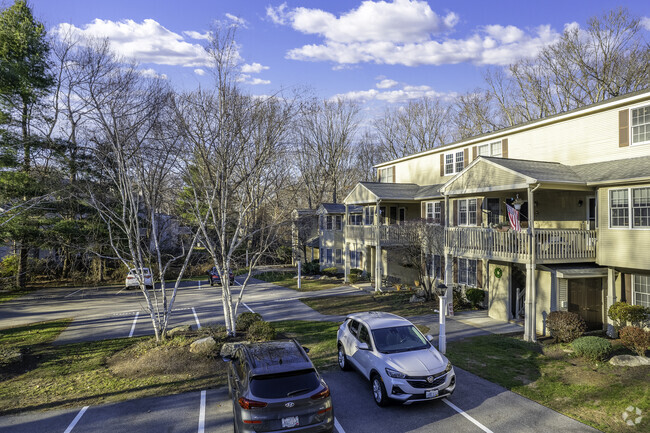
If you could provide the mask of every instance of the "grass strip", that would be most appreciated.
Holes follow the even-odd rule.
[[[413,303],[409,301],[413,294],[412,292],[387,292],[387,293],[321,297],[308,299],[301,299],[301,301],[313,309],[325,315],[345,315],[356,312],[371,311],[380,311],[393,313],[405,317],[433,314],[434,310],[438,307],[433,301],[419,302]]]
[[[321,280],[302,279],[300,289],[298,289],[297,279],[293,279],[297,274],[294,272],[277,272],[265,272],[254,276],[254,278],[264,281],[269,282],[301,292],[306,292],[323,290],[343,286],[343,282],[339,279],[334,278]]]
[[[453,364],[543,405],[605,432],[650,431],[650,416],[644,416],[639,424],[631,427],[626,424],[622,416],[628,406],[640,408],[646,415],[650,409],[650,366],[632,367],[619,367],[606,363],[597,363],[576,357],[571,353],[569,344],[543,344],[527,343],[516,337],[489,335],[469,338],[461,341],[448,342],[447,355]],[[616,345],[617,354],[626,351]]]

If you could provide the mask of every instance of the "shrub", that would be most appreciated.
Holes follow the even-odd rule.
[[[626,325],[628,322],[640,327],[646,326],[650,318],[650,309],[639,305],[631,305],[624,302],[616,302],[608,309],[608,317],[615,322],[614,325],[617,330]]]
[[[349,281],[351,284],[355,284],[359,279],[359,274],[354,274],[350,273],[348,277]]]
[[[463,289],[459,286],[454,286],[452,290],[453,296],[453,307],[454,311],[458,311],[464,309],[467,305],[467,301],[463,292]]]
[[[555,342],[570,342],[583,335],[587,328],[585,322],[578,314],[566,311],[555,311],[550,313],[549,313],[546,319],[546,325]]]
[[[475,288],[470,288],[466,290],[465,296],[472,305],[472,307],[477,307],[482,306],[485,298],[485,291],[481,289]]]
[[[330,268],[325,268],[322,270],[323,274],[328,275],[326,276],[334,277],[337,275],[338,271],[339,270],[335,267],[328,267]]]
[[[361,269],[355,268],[351,268],[350,271],[350,275],[358,275],[362,274],[363,271]]]
[[[306,275],[314,275],[319,273],[320,271],[320,266],[318,260],[314,260],[314,261],[306,263],[302,266],[302,272]]]
[[[650,346],[650,331],[645,330],[638,327],[627,326],[619,329],[619,336],[623,345],[636,353],[640,356],[644,356],[646,351]]]
[[[248,338],[253,341],[269,341],[275,339],[276,334],[275,329],[270,322],[262,321],[258,321],[253,323],[252,323],[248,329]]]
[[[588,336],[584,337],[581,337],[573,341],[572,346],[577,356],[582,356],[595,361],[602,360],[611,352],[612,346],[610,342],[604,338],[592,336]]]
[[[248,331],[252,324],[262,321],[262,317],[259,313],[243,312],[237,317],[236,322],[236,329],[239,331]]]

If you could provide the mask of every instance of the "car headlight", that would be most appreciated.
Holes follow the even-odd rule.
[[[407,376],[405,374],[393,369],[389,368],[385,368],[386,373],[389,377],[394,378],[403,379]]]
[[[447,373],[451,371],[452,367],[452,365],[450,361],[449,360],[445,369],[446,374]]]

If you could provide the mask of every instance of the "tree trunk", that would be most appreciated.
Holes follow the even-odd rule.
[[[29,252],[28,248],[25,248],[21,239],[18,244],[17,252],[16,253],[18,260],[16,275],[16,283],[19,288],[24,288],[26,285],[26,276],[27,270],[28,252]]]

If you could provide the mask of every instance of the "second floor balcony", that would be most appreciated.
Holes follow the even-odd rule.
[[[370,246],[376,246],[378,238],[381,246],[395,246],[418,243],[419,239],[416,232],[410,230],[406,230],[400,225],[392,224],[394,225],[382,225],[378,226],[370,225],[347,225],[344,231],[346,242],[351,242],[358,241]]]
[[[458,256],[526,263],[531,260],[531,251],[530,247],[531,235],[526,229],[518,232],[512,230],[502,231],[490,228],[472,227],[451,227],[446,230],[445,246],[451,254]],[[537,263],[592,262],[596,260],[596,248],[597,238],[595,230],[566,229],[536,229],[534,243]]]

